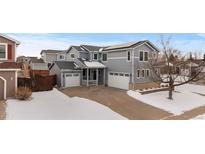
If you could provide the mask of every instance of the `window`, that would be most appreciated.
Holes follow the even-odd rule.
[[[7,59],[7,45],[2,43],[0,43],[0,59]]]
[[[145,70],[142,70],[141,74],[143,78],[144,76],[145,78]]]
[[[140,78],[140,70],[137,70],[137,78]]]
[[[124,74],[120,73],[119,76],[124,76]]]
[[[143,51],[140,51],[140,61],[143,61]]]
[[[113,73],[110,73],[110,75],[113,75]]]
[[[150,70],[148,68],[146,71],[146,76],[149,77],[150,75]]]
[[[107,53],[103,53],[102,60],[103,61],[107,61]]]
[[[140,51],[140,61],[148,61],[148,52],[146,52]]]
[[[129,50],[127,53],[127,61],[130,61],[131,59],[131,54]]]
[[[75,54],[71,54],[71,58],[75,59],[73,58],[75,58]]]
[[[73,76],[77,76],[76,77],[80,75],[78,74],[73,74]]]
[[[129,74],[125,74],[125,77],[129,77]]]
[[[64,55],[60,55],[59,58],[61,60],[63,60],[65,58]]]
[[[148,61],[148,52],[144,52],[144,61]]]
[[[118,76],[118,73],[114,73],[115,76]]]
[[[98,54],[96,53],[93,54],[93,59],[96,60],[98,59]]]

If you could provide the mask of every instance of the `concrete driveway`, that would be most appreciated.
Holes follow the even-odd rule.
[[[95,86],[91,87],[81,87],[67,88],[61,91],[67,95],[71,97],[72,97],[76,96],[85,98],[96,101],[97,102],[107,106],[114,111],[128,118],[128,119],[137,120],[147,120],[158,119],[162,119],[166,117],[171,116],[171,114],[167,112],[154,107],[141,102],[134,99],[127,95],[126,91],[114,88],[101,86]]]

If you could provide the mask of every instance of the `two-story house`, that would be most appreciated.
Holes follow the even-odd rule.
[[[9,97],[14,97],[17,89],[17,72],[20,71],[20,68],[15,61],[16,61],[16,49],[20,42],[14,39],[3,34],[0,34],[0,100],[5,99],[6,99]]]
[[[140,88],[158,86],[152,81],[154,74],[150,68],[149,60],[153,59],[159,51],[159,49],[153,45],[150,41],[147,40],[143,41],[114,45],[106,47],[93,46],[89,45],[71,46],[65,54],[65,61],[57,61],[51,66],[50,70],[50,74],[57,74],[58,82],[58,86],[63,87],[68,87],[84,85],[88,86],[91,85],[97,85],[102,84],[117,88],[124,89],[142,89]]]
[[[65,59],[65,52],[66,54],[67,50],[53,50],[50,49],[46,50],[42,50],[40,54],[41,54],[41,57],[47,65],[48,66],[49,66],[55,62],[56,61],[64,61]]]

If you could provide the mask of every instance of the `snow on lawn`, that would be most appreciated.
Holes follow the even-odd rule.
[[[113,111],[107,107],[96,102],[86,99],[77,97],[73,97],[73,98],[67,96],[56,89],[51,90],[53,91],[41,92],[36,92],[32,94],[32,99],[28,101],[10,100],[7,101],[7,111],[6,119],[11,120],[15,119],[24,120],[50,120],[63,119],[61,120],[70,119],[72,120],[77,119],[82,120],[86,119],[90,120],[95,119],[109,119],[113,120],[122,119],[127,119]]]
[[[205,120],[205,114],[201,115],[200,115],[193,118],[192,120]]]
[[[168,91],[164,91],[147,94],[141,95],[139,92],[130,90],[126,93],[130,96],[145,103],[164,110],[171,113],[175,115],[179,115],[185,112],[201,106],[204,106],[205,104],[205,97],[194,93],[198,93],[205,94],[205,86],[196,85],[190,84],[186,84],[175,88],[176,92],[173,93],[173,98],[175,99],[171,100],[167,99],[168,95]]]

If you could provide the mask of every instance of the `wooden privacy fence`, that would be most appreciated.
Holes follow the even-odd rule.
[[[18,87],[22,86],[31,88],[33,92],[34,91],[36,92],[39,91],[47,91],[52,90],[55,85],[56,85],[56,75],[46,76],[36,75],[32,78],[18,78]]]

